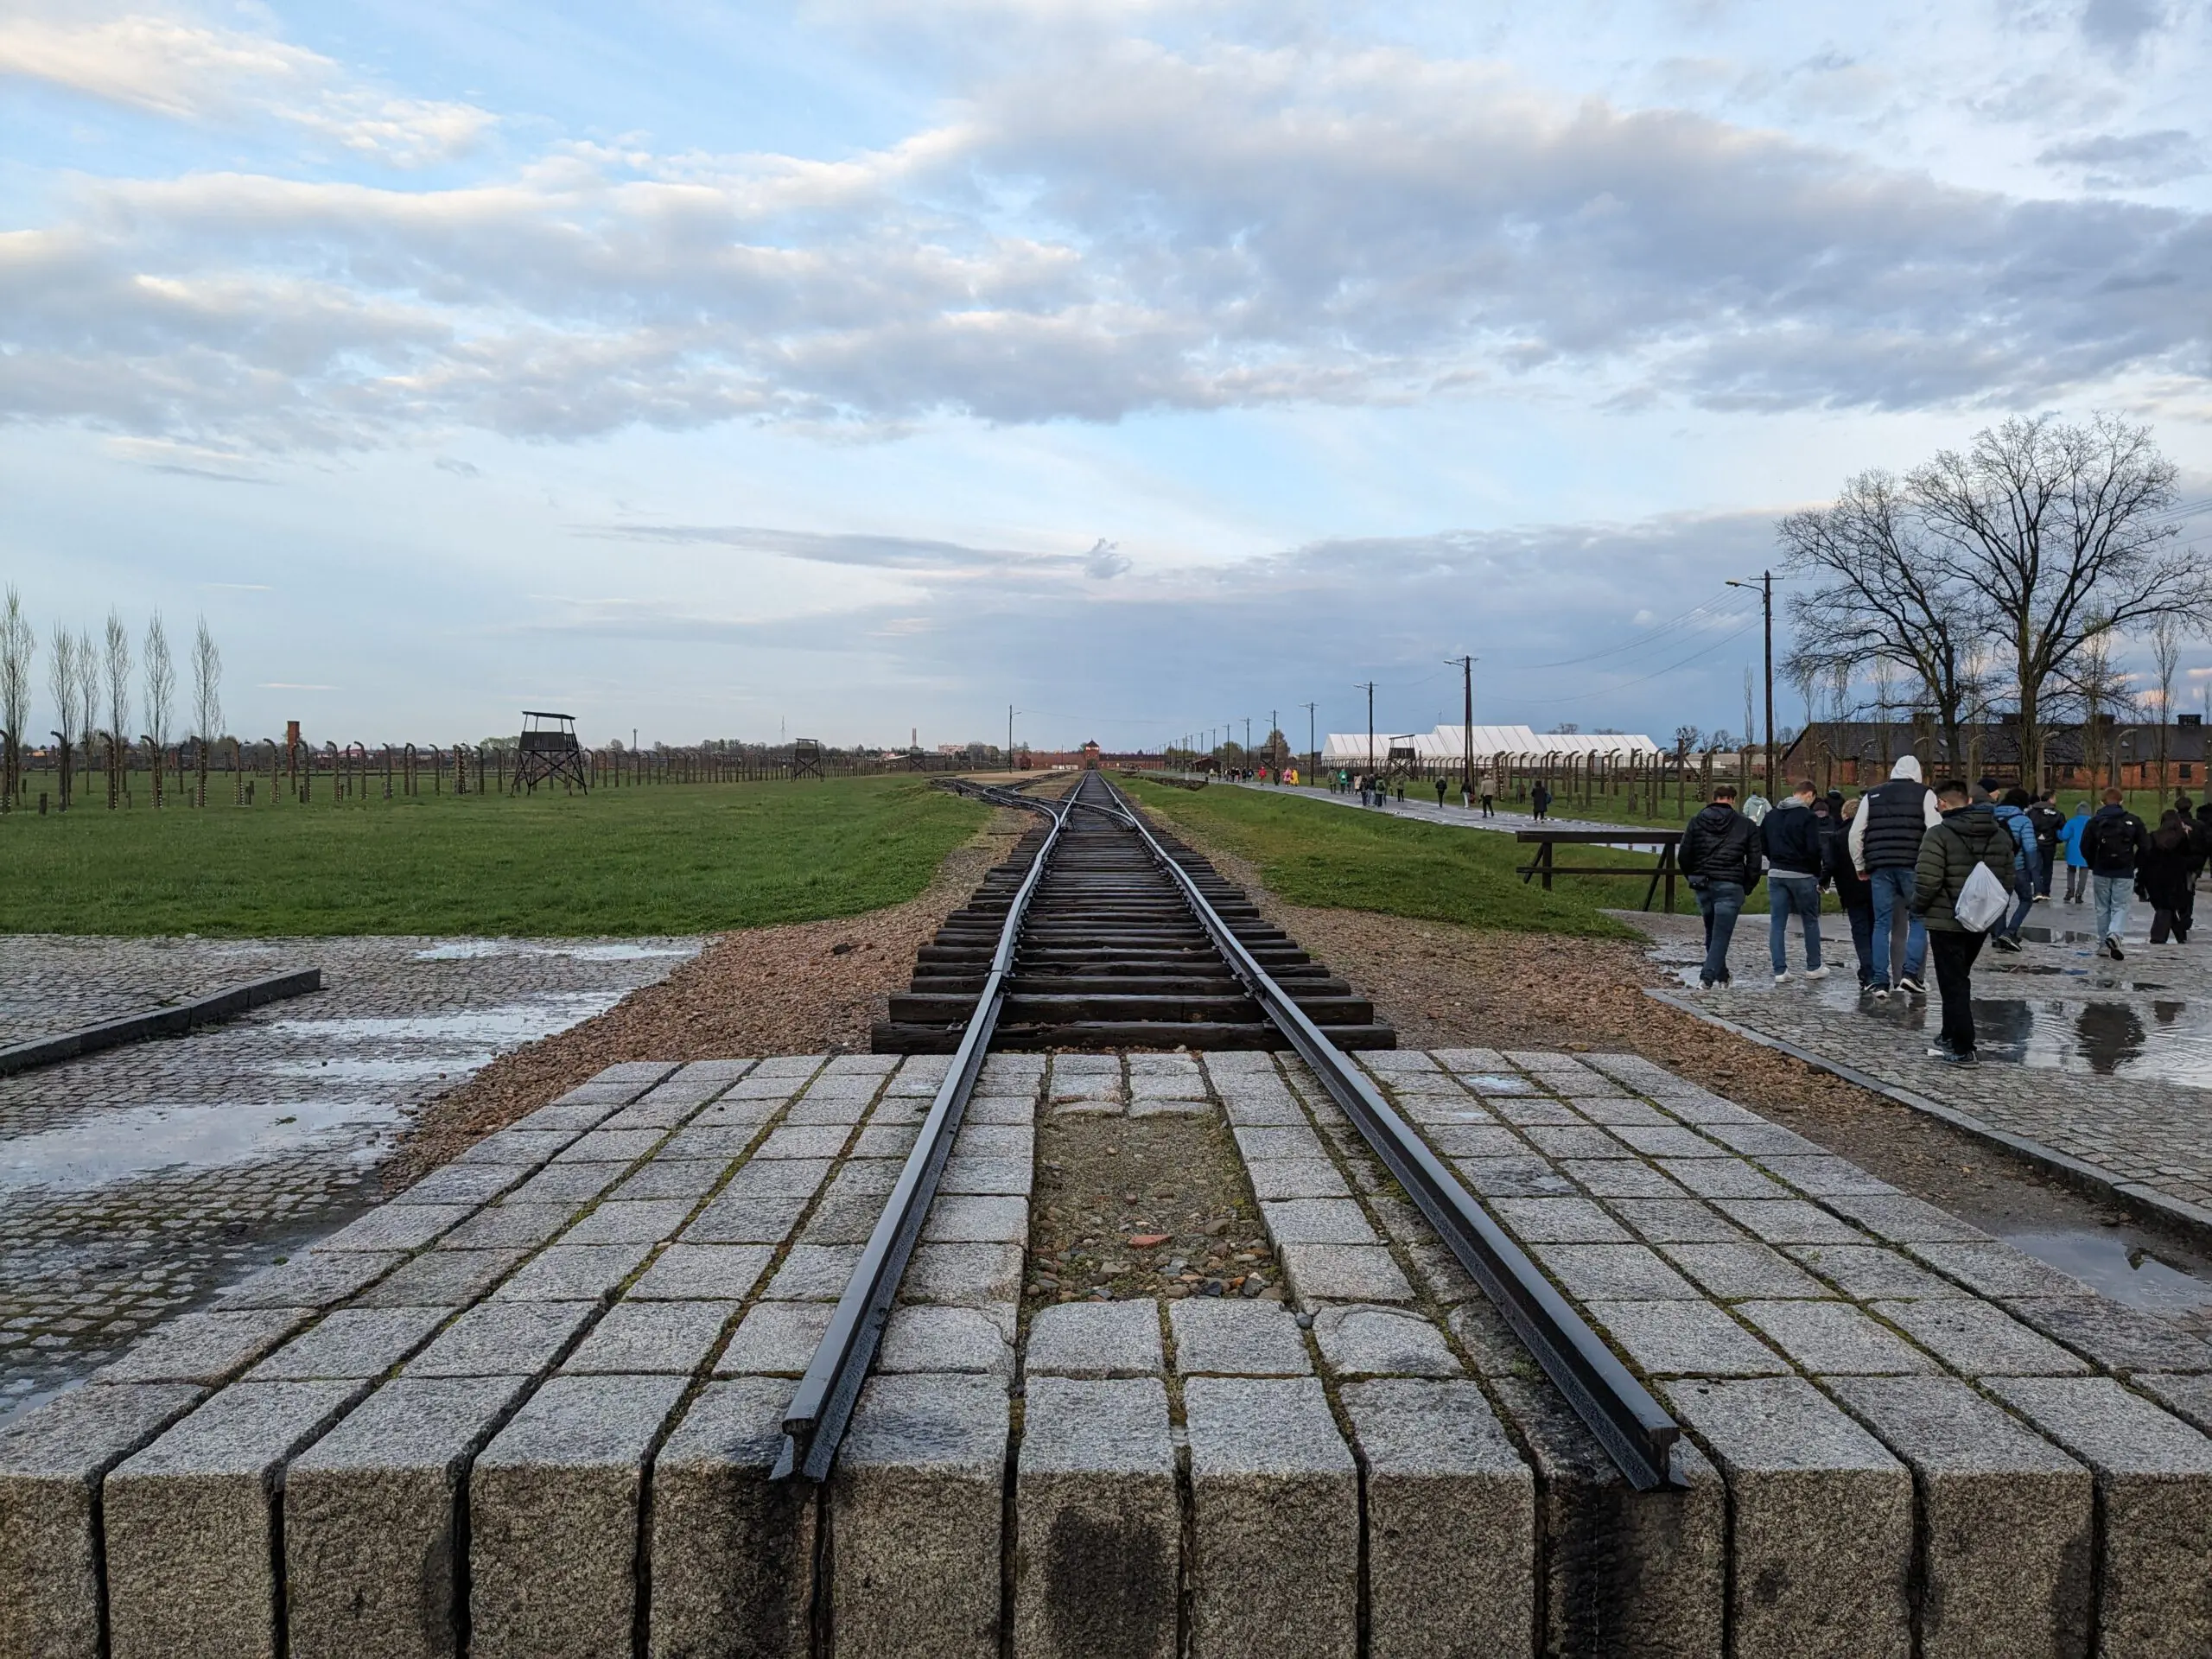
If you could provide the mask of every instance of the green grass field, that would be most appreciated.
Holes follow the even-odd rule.
[[[677,785],[601,791],[588,798],[474,796],[186,809],[107,810],[103,804],[45,817],[21,811],[0,818],[0,932],[247,937],[393,933],[574,936],[684,933],[853,915],[911,899],[923,890],[942,858],[975,830],[989,810],[904,777],[817,782]]]
[[[1328,803],[1228,786],[1197,791],[1138,781],[1131,790],[1154,814],[1255,865],[1268,889],[1295,905],[1360,910],[1504,930],[1602,937],[1630,937],[1630,931],[1601,912],[1601,907],[1633,908],[1643,901],[1645,883],[1637,880],[1560,878],[1551,893],[1522,880],[1514,869],[1533,853],[1509,836],[1366,814]],[[1577,848],[1573,861],[1649,869],[1650,856]],[[1688,889],[1678,889],[1678,904],[1689,907]]]

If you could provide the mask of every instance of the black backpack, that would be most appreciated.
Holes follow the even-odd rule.
[[[2140,821],[2125,812],[2108,816],[2101,813],[2092,817],[2082,836],[2084,858],[2094,874],[2124,874],[2133,867],[2138,836],[2141,831]]]

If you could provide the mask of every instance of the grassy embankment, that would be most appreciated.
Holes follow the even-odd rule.
[[[941,860],[984,819],[988,810],[905,777],[701,785],[602,791],[588,798],[479,796],[169,809],[80,807],[66,815],[17,812],[0,818],[0,932],[247,937],[393,933],[572,936],[684,933],[854,915],[913,898],[924,889]]]
[[[1645,882],[1632,878],[1559,878],[1550,893],[1515,873],[1535,851],[1504,836],[1358,812],[1333,804],[1253,790],[1211,786],[1198,791],[1138,781],[1131,791],[1151,811],[1255,866],[1269,890],[1296,906],[1352,909],[1493,929],[1600,937],[1630,937],[1630,930],[1601,912],[1601,907],[1633,908],[1643,901]],[[1577,848],[1570,861],[1649,871],[1650,856]],[[1678,887],[1678,905],[1689,907],[1688,889]]]

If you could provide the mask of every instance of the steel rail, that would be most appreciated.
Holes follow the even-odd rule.
[[[1680,1427],[1389,1103],[1349,1057],[1333,1045],[1263,968],[1204,896],[1187,871],[1165,851],[1141,816],[1126,804],[1117,816],[1135,829],[1239,978],[1450,1248],[1456,1259],[1498,1310],[1634,1487],[1643,1491],[1680,1484],[1670,1458]]]
[[[995,1030],[1023,918],[1071,812],[1011,796],[1011,800],[1046,813],[1053,822],[1014,897],[977,1005],[906,1162],[783,1419],[784,1442],[771,1478],[785,1479],[796,1473],[817,1483],[826,1480],[876,1350]]]

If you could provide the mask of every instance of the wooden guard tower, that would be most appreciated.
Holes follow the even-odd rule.
[[[588,782],[573,715],[546,711],[523,711],[525,725],[520,735],[513,790],[534,791],[537,781],[565,780],[588,794]]]
[[[799,738],[794,741],[791,778],[794,780],[807,777],[823,779],[822,744],[817,739]]]

